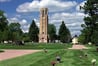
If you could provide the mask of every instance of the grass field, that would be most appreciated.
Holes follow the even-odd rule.
[[[39,52],[32,54],[27,55],[20,57],[18,57],[16,58],[3,61],[0,62],[0,66],[51,66],[51,61],[55,60],[56,53],[57,54],[59,54],[60,55],[62,59],[62,63],[57,63],[56,66],[91,66],[91,61],[94,57],[95,58],[98,60],[98,52],[96,52],[92,50],[82,50],[84,51],[78,50],[49,50],[48,53],[40,52]],[[86,57],[79,58],[81,57],[78,56],[83,55],[84,55],[86,52],[88,55],[87,59]],[[96,65],[97,66],[98,66],[98,61]]]
[[[66,48],[73,46],[70,44],[57,44],[59,43],[52,44],[54,43],[48,44],[50,43],[46,44],[40,44],[34,43],[36,44],[27,43],[29,44],[26,44],[22,46],[17,45],[5,44],[0,44],[0,49],[44,49],[42,48],[51,49],[68,49]]]
[[[57,63],[56,66],[93,66],[91,64],[91,60],[94,58],[98,61],[98,52],[95,51],[95,48],[97,47],[92,46],[94,47],[90,46],[87,46],[91,48],[90,49],[84,50],[73,50],[65,49],[65,47],[62,48],[62,47],[63,46],[59,47],[59,44],[50,46],[52,45],[51,44],[46,46],[44,46],[44,44],[41,45],[37,45],[40,46],[42,46],[42,48],[45,47],[48,47],[48,53],[44,53],[43,51],[32,54],[27,55],[19,57],[18,57],[11,59],[5,60],[0,62],[0,66],[51,66],[51,61],[54,61],[57,54],[61,56],[62,60],[62,63]],[[85,54],[89,55],[86,57],[83,55]],[[70,47],[70,45],[68,46],[66,46],[66,48]],[[57,47],[61,48],[63,49],[57,49]],[[84,57],[80,58],[80,56],[81,55]],[[96,66],[98,66],[98,62],[96,64]],[[10,45],[8,46],[7,47],[7,48],[11,46]],[[17,50],[19,47],[17,49],[17,47],[16,45]],[[39,47],[37,48],[40,49]],[[26,47],[28,47],[27,45]],[[52,47],[53,46],[55,47]],[[53,49],[50,49],[51,48]]]

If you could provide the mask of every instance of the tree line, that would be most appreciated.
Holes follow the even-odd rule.
[[[15,42],[16,41],[23,41],[28,42],[33,41],[34,42],[38,42],[39,38],[38,40],[39,36],[39,30],[38,26],[37,26],[35,21],[33,19],[32,21],[29,28],[29,32],[27,33],[23,33],[22,28],[21,30],[21,26],[18,22],[16,23],[10,23],[10,25],[7,19],[4,15],[4,11],[0,10],[0,42],[9,41]],[[55,42],[55,40],[59,40],[64,43],[69,42],[70,42],[71,38],[71,35],[69,30],[66,26],[64,22],[65,21],[62,21],[62,24],[61,24],[57,35],[57,31],[56,28],[54,24],[48,24],[48,36],[49,34],[48,38],[49,36],[49,41],[51,42]]]

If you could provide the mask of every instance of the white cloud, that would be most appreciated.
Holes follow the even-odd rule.
[[[12,18],[10,18],[8,19],[9,23],[15,23],[19,22],[18,18],[14,17]]]
[[[71,13],[67,13],[64,12],[60,13],[56,13],[51,16],[50,19],[56,19],[57,21],[57,19],[61,20],[65,20],[67,17],[67,19],[71,19],[80,18],[85,16],[84,13],[77,12]]]
[[[24,19],[19,23],[22,25],[26,25],[27,23],[28,22]]]
[[[8,2],[12,0],[10,0],[0,0],[0,2]]]
[[[40,24],[40,23],[38,22],[36,23],[39,28]]]
[[[71,35],[72,33],[72,36],[76,35],[80,35],[82,33],[79,31],[72,31]]]
[[[5,15],[3,16],[8,17],[8,14],[6,13],[3,14]]]
[[[56,13],[51,16],[50,17],[49,19],[51,20],[49,22],[53,24],[55,24],[55,25],[58,31],[60,25],[62,22],[63,21],[64,21],[66,25],[70,30],[72,35],[75,35],[75,31],[77,35],[77,32],[79,36],[80,32],[81,28],[82,30],[81,25],[81,24],[85,23],[83,21],[83,19],[85,15],[83,13],[77,12],[72,13],[68,13],[62,12],[64,13]]]
[[[18,19],[20,18],[15,15],[15,17],[7,19],[9,21],[9,25],[11,23],[19,23],[21,26],[21,28],[24,33],[29,31],[30,23],[27,23],[29,22],[25,19]],[[36,24],[39,28],[39,20],[38,20],[34,18]]]
[[[25,19],[20,20],[16,17],[12,17],[14,18],[9,18],[8,20],[10,25],[10,23],[19,23],[21,26],[22,31],[24,32],[28,32],[28,31],[30,24],[26,22],[28,21]]]
[[[22,16],[20,14],[16,14],[15,17],[20,18]]]
[[[18,12],[28,12],[39,11],[39,8],[46,7],[48,8],[50,12],[61,11],[68,10],[77,5],[78,4],[74,1],[65,1],[63,2],[59,0],[45,0],[37,1],[39,0],[35,0],[31,2],[27,2],[20,5],[18,7],[16,10]]]
[[[29,31],[30,24],[25,24],[27,25],[21,25],[22,30],[24,33]]]
[[[82,24],[80,23],[72,23],[70,24],[65,24],[69,27],[73,27],[80,26]]]

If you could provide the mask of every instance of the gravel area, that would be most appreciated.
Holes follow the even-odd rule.
[[[42,50],[4,50],[4,52],[0,53],[0,61],[13,58],[24,55],[33,53],[41,51]]]

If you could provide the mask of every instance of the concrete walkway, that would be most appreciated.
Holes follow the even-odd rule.
[[[68,48],[71,49],[89,49],[83,45],[73,45],[72,48]]]
[[[4,50],[4,52],[0,53],[0,61],[13,58],[24,55],[33,53],[41,51],[42,50]]]

